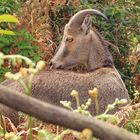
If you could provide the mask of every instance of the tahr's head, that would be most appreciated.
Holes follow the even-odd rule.
[[[52,57],[51,63],[52,67],[56,69],[61,69],[70,68],[80,64],[84,64],[87,62],[88,58],[89,50],[90,50],[89,45],[91,41],[91,33],[92,24],[91,15],[96,15],[101,16],[105,19],[107,20],[107,17],[102,13],[96,10],[92,9],[85,9],[87,10],[83,10],[75,14],[70,20],[68,24],[66,24],[64,31],[63,38],[61,42],[58,50],[53,58]]]

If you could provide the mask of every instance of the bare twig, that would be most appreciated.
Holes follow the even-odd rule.
[[[108,45],[112,46],[116,53],[120,55],[119,47],[110,42],[106,40],[105,41]]]

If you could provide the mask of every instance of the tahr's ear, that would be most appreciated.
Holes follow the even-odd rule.
[[[84,19],[82,24],[81,27],[82,31],[86,34],[88,34],[92,26],[92,20],[90,15],[87,15]]]

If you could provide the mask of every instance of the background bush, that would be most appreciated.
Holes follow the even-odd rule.
[[[26,56],[30,58],[32,58],[32,60],[36,62],[40,60],[42,55],[39,50],[39,46],[37,44],[37,39],[35,39],[31,33],[27,31],[27,29],[22,26],[21,23],[18,25],[11,23],[0,23],[0,28],[6,30],[12,30],[17,34],[13,35],[0,35],[0,51],[1,51],[5,54],[18,54]],[[0,3],[0,15],[4,14],[19,15],[19,19],[22,12],[22,5],[23,3],[19,0],[1,0]],[[10,63],[9,65],[6,61],[5,64],[5,68],[1,68],[0,71],[0,81],[2,81],[4,77],[3,76],[4,73],[11,70],[10,66],[9,68]],[[14,70],[16,70],[15,67]]]

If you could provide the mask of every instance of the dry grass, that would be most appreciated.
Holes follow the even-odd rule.
[[[52,26],[52,24],[50,21],[49,14],[47,13],[51,12],[55,15],[56,14],[55,12],[57,8],[65,4],[67,4],[71,1],[65,0],[35,0],[31,2],[29,1],[27,1],[23,6],[23,14],[21,18],[22,24],[22,26],[26,27],[27,30],[38,39],[38,44],[40,47],[40,49],[43,54],[43,59],[47,61],[49,61],[52,57],[57,46],[58,42],[54,42],[56,35]],[[79,0],[75,0],[75,1],[71,3],[75,6],[76,6],[79,4]]]

